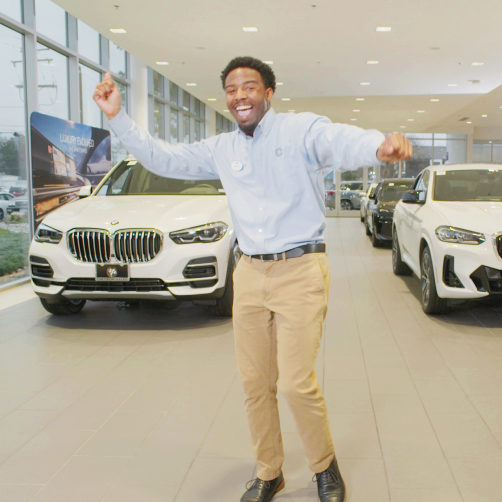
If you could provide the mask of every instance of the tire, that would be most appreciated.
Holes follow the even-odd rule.
[[[393,271],[395,275],[411,275],[412,271],[408,265],[402,261],[399,243],[397,233],[394,228],[392,243],[392,259]]]
[[[4,219],[4,213],[3,209],[0,208],[0,221],[3,221]]]
[[[86,299],[80,300],[70,300],[62,299],[56,303],[51,303],[47,300],[43,298],[39,298],[44,308],[50,313],[54,315],[71,315],[79,313],[83,308],[86,302]]]
[[[238,245],[238,243],[235,243],[231,251],[228,264],[224,295],[221,299],[217,300],[216,304],[217,305],[211,308],[212,313],[217,316],[232,316],[233,298],[233,274],[237,266],[239,260],[242,254]]]
[[[371,236],[372,234],[369,228],[368,222],[368,218],[366,216],[365,222],[365,226],[366,234],[367,236]]]
[[[344,210],[352,210],[353,208],[351,201],[347,200],[341,200],[341,209]]]
[[[364,223],[365,221],[365,219],[361,211],[360,216],[360,221]]]
[[[421,298],[422,308],[425,313],[431,315],[436,315],[445,313],[448,309],[447,300],[439,297],[437,293],[435,282],[434,269],[430,249],[426,246],[422,251],[420,264],[421,274]]]
[[[382,247],[383,243],[377,236],[377,226],[374,219],[373,220],[373,230],[371,234],[371,242],[373,247],[376,248]]]

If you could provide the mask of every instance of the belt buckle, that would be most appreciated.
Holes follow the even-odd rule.
[[[277,255],[279,254],[275,253],[272,253],[273,257],[272,259],[266,260],[264,258],[265,255],[260,255],[260,258],[262,262],[265,262],[278,261]]]

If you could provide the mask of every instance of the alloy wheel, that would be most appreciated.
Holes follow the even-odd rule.
[[[428,252],[424,252],[422,259],[422,275],[421,279],[422,283],[422,296],[423,304],[426,305],[428,304],[430,295],[430,285],[431,287],[430,280],[431,280],[430,275],[430,256]]]

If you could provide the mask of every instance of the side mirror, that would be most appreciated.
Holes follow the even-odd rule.
[[[420,195],[421,191],[411,190],[409,190],[403,194],[402,199],[401,199],[403,203],[416,204],[421,204],[425,203],[425,200],[420,200]]]
[[[370,194],[368,198],[368,199],[372,200],[376,200],[376,195],[374,192]]]
[[[92,185],[84,185],[80,190],[79,195],[79,199],[85,198],[91,195],[92,191]]]

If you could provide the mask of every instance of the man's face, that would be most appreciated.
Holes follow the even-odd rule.
[[[236,68],[227,75],[225,82],[225,86],[227,107],[235,118],[241,130],[248,135],[252,135],[254,130],[268,110],[273,93],[272,88],[266,89],[260,73],[256,70],[249,68]]]

